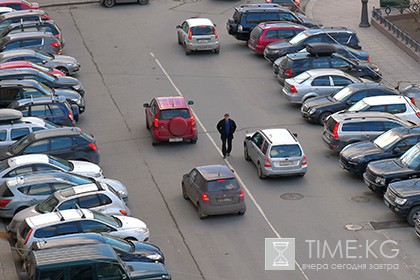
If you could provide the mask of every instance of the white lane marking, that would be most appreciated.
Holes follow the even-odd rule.
[[[261,206],[257,201],[248,188],[240,176],[236,171],[236,177],[241,184],[245,190],[248,196],[254,204],[258,210],[277,238],[282,238],[278,231],[274,227],[272,223],[269,220]],[[150,54],[153,58],[173,87],[179,96],[183,97],[183,95],[170,76],[160,62],[151,51]],[[196,113],[192,110],[196,120],[220,155],[223,155],[220,149],[214,140],[210,135]],[[298,262],[296,260],[296,265],[306,280],[310,280],[306,274],[303,270]],[[234,170],[232,165],[227,158],[224,159],[230,169]]]

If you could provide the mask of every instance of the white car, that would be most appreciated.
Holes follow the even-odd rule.
[[[14,9],[9,7],[0,7],[0,15],[7,13],[13,12],[17,10]]]
[[[404,96],[398,95],[382,96],[367,97],[361,100],[349,108],[347,111],[352,112],[370,111],[387,112],[392,114],[404,120],[410,121],[415,124],[420,124],[420,109],[415,106],[409,98]]]
[[[29,155],[23,155],[10,158],[0,162],[0,182],[10,178],[38,171],[60,171],[72,173],[95,178],[103,178],[103,173],[101,169],[98,165],[89,162],[70,160],[65,160],[52,156],[44,154],[31,154]]]
[[[145,241],[149,241],[149,230],[144,222],[137,218],[117,215],[106,215],[99,212],[86,209],[70,209],[68,210],[58,211],[26,218],[19,227],[17,231],[17,241],[16,245],[18,254],[22,257],[25,251],[30,249],[31,245],[35,242],[41,241],[48,242],[49,238],[61,235],[77,234],[87,232],[105,232],[110,235],[118,237],[126,240]]]

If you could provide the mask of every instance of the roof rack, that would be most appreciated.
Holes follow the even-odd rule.
[[[81,218],[84,218],[82,219],[86,218],[85,214],[82,210],[78,204],[75,204],[76,209],[81,213]]]
[[[60,221],[65,221],[65,219],[61,212],[57,207],[57,205],[54,209],[58,216],[60,216]]]

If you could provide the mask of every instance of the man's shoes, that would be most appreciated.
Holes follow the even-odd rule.
[[[228,158],[230,155],[230,153],[227,153]]]
[[[226,157],[226,155],[223,155],[224,160]]]

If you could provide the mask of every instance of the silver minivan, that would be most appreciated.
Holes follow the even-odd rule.
[[[251,134],[247,134],[244,143],[244,155],[245,159],[250,161],[252,160],[257,167],[258,172],[258,176],[261,180],[269,176],[304,176],[307,171],[307,163],[306,156],[299,142],[298,142],[296,134],[292,134],[288,129],[282,128],[278,128],[274,129],[263,129]]]
[[[181,25],[177,26],[178,43],[183,46],[187,55],[191,54],[192,51],[196,51],[211,50],[216,54],[218,54],[220,50],[219,36],[216,30],[215,26],[212,21],[206,18],[193,18],[185,20]]]

